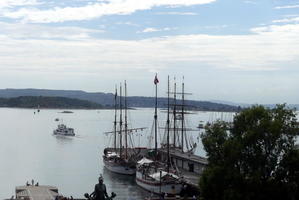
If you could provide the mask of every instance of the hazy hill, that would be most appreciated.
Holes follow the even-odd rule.
[[[0,89],[0,97],[7,98],[17,97],[22,96],[37,96],[60,97],[65,97],[69,98],[85,100],[103,105],[104,106],[112,106],[114,103],[114,94],[110,93],[100,93],[102,92],[95,93],[91,93],[78,90],[57,90],[35,89]],[[214,111],[237,111],[239,107],[235,106],[218,103],[214,103],[206,101],[201,101],[187,100],[185,103],[191,106],[190,108],[195,110]],[[128,106],[133,107],[154,107],[155,102],[154,101],[154,97],[146,97],[132,96],[128,98]],[[167,103],[167,98],[158,98],[158,106],[161,108],[166,107]]]
[[[84,100],[75,99],[63,97],[54,97],[34,96],[19,96],[21,97],[7,98],[0,98],[0,107],[24,108],[51,108],[72,109],[100,109],[104,107],[102,105]]]
[[[227,101],[215,100],[210,100],[210,102],[218,103],[223,104],[235,106],[241,106],[243,108],[249,107],[253,105],[257,105],[255,104],[253,104],[239,103]],[[299,104],[288,104],[286,105],[290,108],[294,108],[298,110],[299,108]],[[273,108],[277,105],[275,104],[262,104],[265,106],[269,108]],[[285,103],[283,102],[279,104]]]

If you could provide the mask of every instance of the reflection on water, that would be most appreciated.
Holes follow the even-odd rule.
[[[105,167],[103,170],[103,175],[105,182],[109,183],[109,193],[114,192],[117,194],[117,199],[144,199],[144,197],[149,196],[148,192],[143,190],[137,186],[135,180],[135,176],[130,176],[113,173],[108,170]]]
[[[73,138],[72,137],[64,136],[57,135],[53,135],[53,137],[56,137],[57,144],[64,145],[72,142],[73,140]]]
[[[135,183],[134,177],[136,176],[131,176],[119,174],[114,173],[108,170],[104,167],[103,170],[103,175],[104,179],[106,179],[112,182],[119,182],[126,185],[134,185]]]

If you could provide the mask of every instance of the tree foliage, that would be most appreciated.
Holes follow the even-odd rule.
[[[299,150],[295,148],[295,142],[299,134],[298,124],[295,111],[287,108],[285,105],[278,105],[273,109],[269,109],[262,106],[254,106],[244,110],[234,117],[233,126],[230,127],[228,123],[222,121],[218,121],[207,127],[205,132],[202,136],[202,141],[207,154],[209,163],[200,180],[200,187],[203,199],[212,200],[227,200],[231,199],[236,200],[240,199],[244,200],[281,199],[299,199]]]

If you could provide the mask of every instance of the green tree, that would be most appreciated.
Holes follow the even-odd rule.
[[[295,142],[299,134],[298,124],[295,111],[287,108],[285,105],[277,105],[274,109],[269,109],[262,106],[254,106],[244,110],[234,117],[233,126],[230,128],[228,123],[222,121],[218,121],[207,127],[205,133],[201,135],[204,148],[207,153],[209,163],[202,175],[200,179],[201,198],[208,200],[236,200],[240,199],[244,200],[285,199],[299,199],[299,150],[295,148]]]

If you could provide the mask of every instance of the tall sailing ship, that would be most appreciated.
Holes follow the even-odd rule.
[[[171,154],[181,153],[179,154],[191,154],[193,155],[197,147],[197,143],[194,140],[191,134],[188,134],[193,131],[198,132],[198,129],[194,129],[187,126],[186,115],[193,114],[190,110],[190,106],[186,105],[185,100],[185,95],[191,95],[191,93],[186,93],[185,91],[184,76],[181,88],[182,86],[182,91],[180,92],[177,91],[177,85],[175,80],[174,83],[174,87],[173,92],[167,92],[173,95],[172,102],[169,106],[170,107],[168,111],[171,116],[170,123],[169,127],[164,127],[165,131],[163,139],[161,145],[160,152],[164,152],[164,156],[166,153],[166,149],[168,145]],[[178,95],[181,95],[181,99],[178,99]],[[169,132],[169,139],[167,138],[168,136],[167,132]]]
[[[136,163],[138,156],[139,151],[132,146],[134,144],[129,145],[129,141],[133,141],[131,137],[133,132],[141,131],[146,128],[128,128],[127,93],[127,86],[125,80],[125,89],[124,104],[123,106],[122,87],[120,84],[120,95],[118,98],[117,91],[117,87],[115,91],[114,114],[114,130],[110,132],[106,132],[106,134],[111,135],[112,133],[113,139],[113,146],[105,148],[103,158],[104,166],[110,171],[116,173],[127,175],[134,175],[136,172]],[[119,119],[118,116],[118,110],[119,112]],[[124,115],[124,122],[123,119],[123,113]],[[118,103],[117,99],[119,101],[119,105]]]
[[[166,126],[164,135],[164,139],[161,143],[159,150],[157,139],[158,141],[157,108],[157,88],[158,80],[156,74],[154,82],[156,86],[156,90],[154,122],[155,154],[152,160],[145,158],[137,162],[136,183],[141,187],[151,192],[161,194],[161,193],[170,194],[178,194],[182,189],[183,185],[185,181],[181,176],[179,171],[177,167],[171,160],[170,152],[176,151],[183,152],[190,146],[190,143],[186,144],[187,139],[185,135],[189,129],[185,128],[184,117],[186,113],[184,105],[184,94],[186,94],[184,91],[184,82],[182,85],[182,101],[180,105],[177,103],[176,98],[177,93],[176,90],[176,84],[175,82],[173,104],[170,104],[170,94],[172,94],[169,89],[169,76],[168,78],[167,117]],[[191,150],[192,152],[196,145],[193,144]],[[178,124],[178,120],[181,120],[180,127]],[[164,154],[165,152],[166,158],[163,158],[162,154]]]

